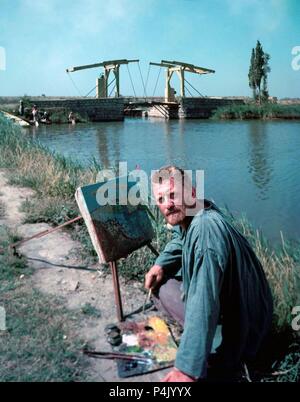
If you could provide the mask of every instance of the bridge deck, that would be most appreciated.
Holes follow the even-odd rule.
[[[163,99],[165,98],[148,97],[143,98],[139,97],[135,98],[131,97],[124,97],[124,105],[127,106],[139,106],[150,107],[156,105],[177,105],[180,103],[178,102],[167,102]]]

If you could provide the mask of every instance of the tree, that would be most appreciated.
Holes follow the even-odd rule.
[[[253,47],[252,51],[250,63],[249,73],[248,75],[249,81],[249,85],[250,87],[253,91],[253,98],[256,99],[256,87],[254,77],[254,72],[255,54],[255,50]]]
[[[267,78],[268,74],[271,70],[269,66],[270,55],[264,52],[260,42],[257,40],[256,48],[252,50],[249,71],[248,75],[249,81],[249,86],[253,92],[253,98],[260,103],[267,101],[269,96],[268,91],[267,82]]]

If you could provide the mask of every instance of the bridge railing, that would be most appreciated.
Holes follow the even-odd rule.
[[[164,102],[165,100],[165,98],[163,97],[139,97],[129,96],[125,97],[125,95],[123,98],[125,103],[135,103],[152,102]]]

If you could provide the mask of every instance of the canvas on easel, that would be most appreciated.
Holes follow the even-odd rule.
[[[134,251],[145,245],[150,243],[154,235],[153,228],[145,205],[141,204],[137,205],[120,205],[118,197],[118,190],[114,205],[99,205],[97,198],[97,193],[106,182],[88,185],[78,188],[75,195],[76,200],[81,213],[86,225],[94,247],[101,263],[111,262],[127,256]],[[114,184],[111,180],[112,185],[119,189],[120,178],[116,178]],[[127,192],[137,183],[127,182]]]

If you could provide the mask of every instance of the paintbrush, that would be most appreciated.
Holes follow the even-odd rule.
[[[143,305],[143,309],[142,311],[144,315],[145,312],[145,308],[148,303],[150,300],[152,293],[152,288],[150,288],[148,292],[147,296]]]
[[[122,360],[129,360],[138,361],[139,363],[150,364],[153,362],[153,359],[149,357],[142,355],[126,353],[114,352],[93,351],[86,350],[82,350],[84,351],[82,352],[88,356],[103,359],[110,359],[115,360],[113,359]]]

